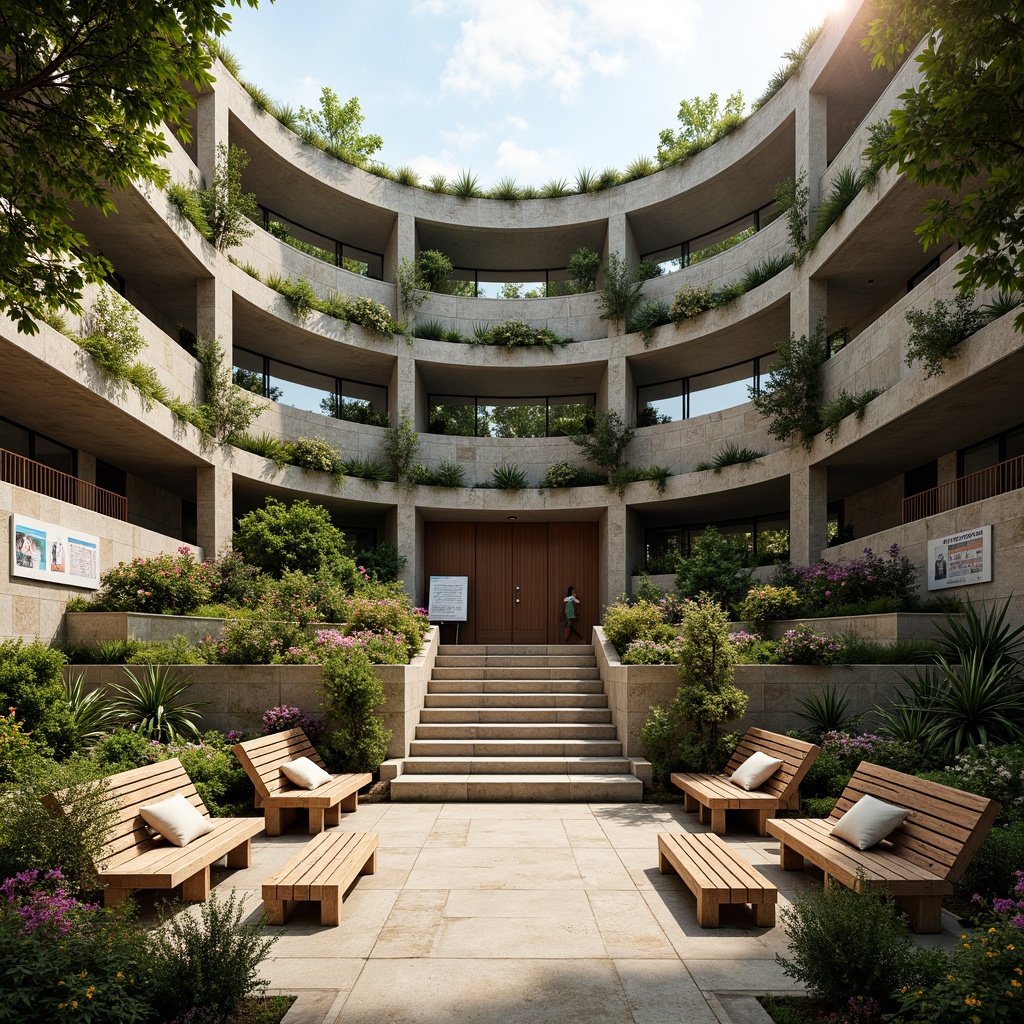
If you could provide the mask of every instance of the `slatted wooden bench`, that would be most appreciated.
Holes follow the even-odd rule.
[[[722,904],[749,904],[752,908],[756,924],[765,927],[774,927],[778,894],[777,887],[714,833],[658,833],[659,869],[662,874],[675,870],[697,899],[697,923],[703,928],[717,927],[719,923],[719,909]]]
[[[1000,807],[995,801],[862,761],[828,819],[790,819],[769,821],[768,832],[780,840],[781,867],[785,870],[801,870],[805,858],[825,872],[826,886],[835,880],[850,888],[859,888],[861,877],[867,886],[888,888],[906,911],[913,931],[932,934],[941,930],[941,899],[954,893],[954,888],[993,823]],[[910,811],[906,820],[884,842],[864,851],[830,835],[833,825],[863,796],[867,794]]]
[[[233,749],[256,791],[256,806],[264,809],[267,835],[280,836],[294,818],[298,810],[308,811],[308,834],[313,835],[323,832],[325,826],[339,825],[341,812],[356,811],[359,789],[371,783],[373,777],[368,773],[353,773],[334,776],[330,782],[311,790],[296,786],[282,773],[281,766],[300,757],[307,757],[322,768],[324,764],[302,729],[298,728],[236,744]]]
[[[780,810],[794,809],[799,806],[799,785],[821,750],[819,746],[794,738],[751,727],[738,745],[722,775],[695,773],[672,773],[671,782],[684,791],[684,806],[687,811],[699,810],[699,820],[706,824],[709,816],[712,833],[723,834],[726,830],[726,811],[738,811],[750,819],[760,835],[766,835],[766,822]],[[784,762],[759,790],[747,791],[729,781],[729,777],[749,756],[758,751]]]
[[[105,780],[107,800],[119,809],[116,825],[101,856],[93,866],[100,882],[104,885],[104,905],[113,907],[123,902],[132,890],[170,890],[181,884],[182,898],[187,901],[204,901],[210,893],[210,866],[226,855],[228,868],[249,867],[251,860],[251,838],[264,830],[261,818],[213,818],[214,830],[193,840],[184,847],[177,847],[152,832],[141,817],[140,808],[181,794],[209,819],[209,813],[179,759],[173,758],[110,776]],[[45,797],[44,802],[51,811],[65,813],[60,792]]]
[[[262,892],[266,921],[271,924],[284,924],[295,902],[311,901],[320,903],[321,925],[334,926],[339,924],[342,895],[359,875],[375,873],[378,833],[320,832],[262,885]]]

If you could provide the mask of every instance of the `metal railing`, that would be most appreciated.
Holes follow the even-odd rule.
[[[904,524],[929,516],[1024,487],[1024,455],[1013,458],[903,499],[902,520]]]
[[[0,449],[0,479],[4,482],[55,498],[99,513],[118,520],[127,521],[127,498],[4,449]]]

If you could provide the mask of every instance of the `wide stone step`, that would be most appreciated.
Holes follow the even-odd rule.
[[[638,802],[642,800],[643,782],[631,775],[568,774],[536,775],[403,774],[390,782],[391,801],[461,801]]]
[[[540,723],[515,724],[444,724],[422,723],[416,728],[416,739],[527,739],[614,739],[616,735],[614,724]]]
[[[607,704],[607,696],[603,693],[482,693],[478,692],[466,693],[439,693],[431,692],[424,696],[426,708],[486,707],[495,708],[558,708],[571,707],[604,708]]]
[[[547,737],[543,739],[462,738],[426,739],[413,739],[410,743],[410,757],[457,757],[526,758],[549,757],[621,757],[621,743],[616,739],[599,739]]]
[[[428,684],[428,693],[469,693],[570,694],[575,693],[604,694],[604,683],[599,679],[438,679],[434,678]]]
[[[595,655],[595,649],[592,644],[572,645],[464,645],[442,644],[438,646],[438,656],[458,655],[465,656],[541,656],[547,658],[566,656]]]
[[[566,667],[562,668],[542,667],[529,668],[509,667],[475,667],[462,668],[434,668],[431,678],[439,680],[470,679],[544,680],[553,679],[575,680],[586,679],[600,679],[598,667]]]
[[[605,775],[632,774],[629,759],[621,757],[566,757],[562,756],[512,757],[472,757],[438,756],[434,757],[411,757],[404,759],[402,773],[421,774],[570,774],[601,774]]]
[[[499,724],[554,723],[607,723],[611,721],[611,711],[606,708],[585,708],[577,707],[555,708],[496,708],[464,707],[460,708],[424,708],[420,713],[420,723],[495,723]]]
[[[570,667],[596,668],[596,658],[592,656],[569,656],[557,657],[535,656],[462,656],[438,655],[435,659],[435,667],[447,668],[478,667],[496,668],[505,667],[540,668],[549,667],[553,668]]]

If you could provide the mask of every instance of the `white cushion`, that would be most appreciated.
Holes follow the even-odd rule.
[[[770,778],[780,766],[784,763],[782,759],[774,758],[760,751],[756,751],[745,760],[731,775],[729,781],[745,790],[753,790],[758,788]]]
[[[312,790],[330,781],[332,776],[310,759],[306,757],[301,757],[293,761],[282,764],[281,770],[290,781],[303,788]]]
[[[140,813],[146,823],[164,838],[176,846],[183,847],[198,837],[214,830],[215,826],[212,820],[204,815],[182,795],[178,794],[166,800],[140,808]]]
[[[869,795],[864,795],[837,821],[830,834],[864,851],[884,839],[907,818],[910,811],[884,802]]]

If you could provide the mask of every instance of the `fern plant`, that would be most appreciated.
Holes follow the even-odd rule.
[[[869,389],[853,395],[848,394],[843,388],[834,401],[823,406],[821,410],[821,420],[825,435],[829,442],[833,442],[837,435],[841,422],[850,415],[855,415],[858,420],[862,419],[867,406],[871,401],[882,393],[882,389]]]
[[[730,466],[750,463],[764,456],[765,452],[737,446],[733,443],[721,449],[711,460],[699,463],[694,467],[695,471],[713,470],[716,475],[720,473],[723,468]]]

